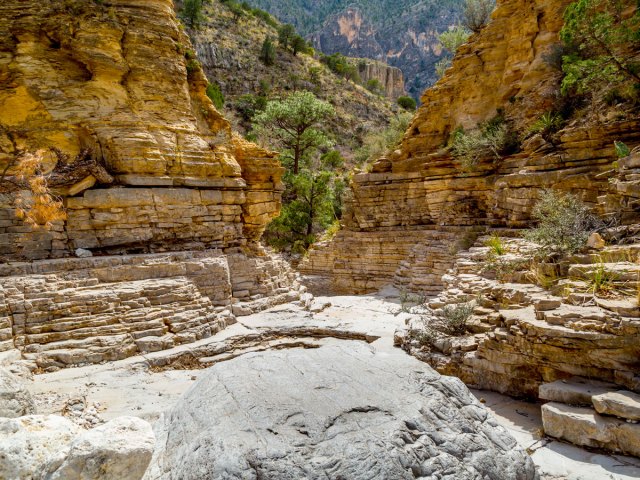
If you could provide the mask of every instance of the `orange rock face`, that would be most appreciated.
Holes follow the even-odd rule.
[[[11,197],[5,195],[0,203],[0,253],[9,258],[39,258],[64,256],[78,247],[113,252],[140,249],[147,251],[181,248],[187,244],[210,248],[239,247],[258,240],[268,221],[279,213],[281,168],[274,154],[232,137],[230,126],[205,95],[207,80],[191,56],[189,40],[179,27],[171,0],[114,0],[107,5],[81,1],[8,1],[0,4],[0,169],[4,170],[22,152],[55,147],[71,158],[87,147],[113,177],[115,182],[103,186],[90,179],[61,193],[68,211],[68,220],[51,231],[32,231],[14,218]]]

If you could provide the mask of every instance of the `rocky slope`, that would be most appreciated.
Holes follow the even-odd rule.
[[[276,29],[259,18],[246,14],[236,21],[226,7],[216,0],[204,8],[205,20],[198,30],[189,30],[197,55],[207,75],[218,83],[225,98],[225,114],[231,118],[235,129],[245,132],[251,127],[250,122],[243,118],[243,110],[247,95],[276,98],[296,90],[309,90],[320,98],[333,104],[337,113],[330,127],[338,148],[347,154],[359,146],[366,133],[384,128],[393,114],[398,108],[394,101],[403,87],[401,78],[391,70],[387,80],[387,71],[380,72],[382,85],[389,86],[390,99],[385,99],[335,74],[313,56],[302,54],[296,56],[282,48],[277,48],[275,65],[265,66],[259,57],[264,38],[271,37],[276,45],[278,34]]]
[[[185,55],[191,43],[178,24],[171,0],[115,0],[98,4],[76,0],[66,2],[10,1],[0,5],[0,168],[4,173],[0,201],[0,252],[6,265],[0,265],[0,321],[2,350],[18,348],[32,367],[51,368],[121,358],[207,337],[234,321],[233,304],[238,314],[298,295],[295,276],[281,260],[264,254],[258,242],[268,222],[280,212],[282,168],[273,152],[266,151],[232,133],[229,122],[217,111],[205,93],[208,82],[201,70],[190,65]],[[45,169],[53,170],[51,186],[64,204],[67,219],[55,222],[51,229],[32,227],[16,217],[14,199],[22,186],[15,175],[16,159],[39,148],[45,150]],[[59,259],[17,264],[17,260]],[[270,296],[264,305],[257,300]],[[88,258],[68,258],[75,254]]]
[[[303,2],[299,0],[290,0],[286,2],[267,0],[255,0],[253,3],[272,12],[284,21],[294,24],[311,39],[317,48],[327,54],[338,53],[354,57],[363,57],[382,61],[402,70],[407,81],[407,91],[417,99],[424,89],[437,79],[434,65],[443,54],[436,35],[458,22],[464,1],[456,0],[437,2],[426,0],[407,0],[392,2],[378,0]]]

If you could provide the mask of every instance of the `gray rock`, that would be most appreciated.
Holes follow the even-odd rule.
[[[66,418],[54,415],[29,415],[18,418],[6,419],[0,419],[0,479],[23,480],[31,480],[42,477],[33,475],[53,457],[64,457],[69,451],[69,446],[71,442],[79,433],[81,429]]]
[[[76,257],[81,258],[88,258],[93,256],[93,253],[89,250],[81,248],[76,248],[75,253]]]
[[[0,417],[9,418],[14,418],[35,413],[35,405],[30,394],[21,380],[5,368],[0,368]]]
[[[155,438],[150,424],[143,420],[135,417],[119,417],[105,424],[85,432],[74,439],[67,454],[59,457],[53,457],[43,471],[41,478],[48,480],[140,480],[144,474],[151,458],[154,447]]]
[[[273,479],[402,479],[425,478],[445,480],[489,479],[526,480],[539,478],[529,457],[458,379],[442,376],[425,364],[402,353],[375,353],[363,343],[348,341],[337,341],[316,350],[280,350],[249,354],[213,366],[156,426],[157,448],[144,480]]]

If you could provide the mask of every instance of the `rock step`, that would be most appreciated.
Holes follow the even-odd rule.
[[[613,384],[579,377],[573,377],[566,380],[558,380],[554,382],[542,384],[539,388],[539,398],[545,400],[577,406],[591,406],[593,396],[607,393],[620,388]]]
[[[589,408],[571,406],[555,402],[551,402],[542,406],[542,418],[545,434],[581,446],[599,448],[640,457],[640,424],[627,422],[618,418],[602,416]]]
[[[635,422],[640,421],[640,395],[627,391],[618,391],[614,392],[608,392],[592,396],[593,404],[597,412],[604,415],[611,415]]]

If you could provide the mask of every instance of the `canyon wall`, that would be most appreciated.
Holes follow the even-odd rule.
[[[207,81],[176,18],[172,0],[44,1],[8,0],[0,5],[0,288],[0,351],[17,349],[33,368],[49,369],[121,358],[205,339],[235,321],[235,317],[298,298],[301,290],[295,275],[283,260],[266,254],[258,242],[268,222],[280,213],[282,169],[275,154],[239,138],[206,96]],[[49,174],[49,185],[65,207],[66,219],[54,222],[51,228],[34,227],[17,218],[15,201],[18,194],[26,194],[15,167],[25,153],[42,152],[43,172]]]
[[[207,81],[190,53],[190,41],[180,29],[170,0],[116,0],[97,4],[83,1],[4,2],[0,9],[0,169],[12,175],[11,165],[20,153],[57,148],[63,160],[49,152],[45,161],[60,166],[87,149],[94,161],[108,171],[107,180],[88,175],[75,184],[56,188],[68,211],[68,219],[48,232],[33,231],[16,220],[11,208],[11,197],[5,194],[1,203],[0,244],[5,258],[40,258],[64,256],[78,248],[107,252],[171,250],[186,247],[223,248],[241,247],[258,240],[268,221],[279,213],[282,169],[273,154],[233,136],[227,121],[219,114],[205,93]]]
[[[398,148],[372,165],[371,172],[354,175],[352,182],[353,199],[341,230],[333,240],[316,246],[300,267],[304,274],[328,277],[334,290],[356,292],[372,291],[395,280],[399,286],[430,293],[442,288],[441,276],[452,266],[455,253],[475,234],[492,227],[529,227],[532,208],[545,189],[552,188],[575,193],[601,215],[617,214],[623,223],[638,221],[637,187],[621,192],[610,182],[616,158],[614,141],[619,140],[632,147],[640,144],[640,123],[637,118],[615,110],[571,121],[550,140],[536,134],[524,140],[518,153],[497,159],[490,154],[469,171],[453,157],[447,147],[452,132],[460,127],[471,130],[499,115],[505,118],[512,129],[522,132],[558,102],[561,73],[550,59],[559,42],[558,35],[567,1],[539,1],[501,0],[488,26],[460,47],[451,67],[440,81],[423,95],[422,104]]]
[[[373,61],[366,59],[359,59],[357,65],[359,74],[364,84],[372,80],[377,80],[383,88],[384,95],[389,98],[395,99],[406,94],[404,77],[402,71],[398,68],[390,66],[381,62]]]

